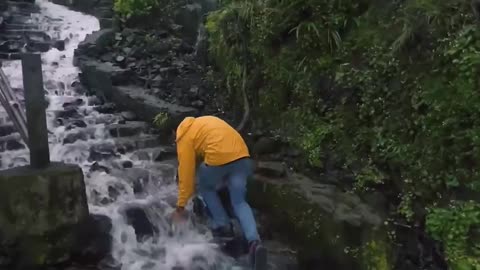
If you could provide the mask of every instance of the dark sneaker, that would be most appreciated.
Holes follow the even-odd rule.
[[[249,253],[250,265],[252,266],[252,270],[267,270],[267,253],[266,248],[259,242],[261,241],[254,241],[250,243]]]

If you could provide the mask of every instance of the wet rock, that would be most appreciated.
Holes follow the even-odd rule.
[[[146,131],[148,127],[146,123],[144,122],[128,122],[124,124],[113,124],[108,126],[108,129],[111,136],[116,137],[124,137],[137,135],[142,132]]]
[[[127,152],[132,151],[137,149],[150,148],[158,146],[160,142],[158,136],[152,135],[148,135],[150,136],[140,136],[135,138],[127,137],[121,137],[119,138],[115,141],[117,149],[120,153],[120,151]]]
[[[286,167],[282,162],[264,161],[258,161],[256,165],[256,173],[269,177],[282,177],[286,175],[287,169],[286,171]]]
[[[105,159],[111,158],[117,156],[115,149],[115,145],[108,143],[100,143],[102,144],[94,145],[92,146],[89,151],[89,156],[88,160],[91,161],[99,161]]]
[[[147,262],[141,266],[141,270],[145,270],[152,269],[157,265],[153,262]]]
[[[52,46],[60,51],[64,51],[65,49],[65,41],[63,40],[56,40],[53,44]]]
[[[70,102],[66,102],[62,104],[62,107],[68,109],[76,109],[74,108],[82,105],[84,104],[84,103],[83,99],[75,99],[75,100]]]
[[[92,172],[98,171],[102,171],[108,173],[110,173],[110,169],[107,167],[102,165],[97,162],[94,162],[90,167],[89,171]]]
[[[109,52],[109,53],[104,54],[99,58],[104,62],[111,62],[115,60],[114,57],[113,53]]]
[[[0,136],[6,136],[11,134],[15,132],[16,132],[16,128],[12,125],[0,125]]]
[[[157,148],[147,149],[137,150],[133,156],[139,160],[149,160],[153,161],[158,162],[164,161],[170,159],[174,159],[176,156],[176,149],[173,147],[161,147]]]
[[[57,111],[56,116],[60,118],[80,118],[81,116],[75,108],[68,108],[62,111]]]
[[[127,111],[123,111],[125,112],[121,112],[121,115],[124,120],[129,121],[133,121],[137,119],[137,117],[133,112]]]
[[[119,85],[127,83],[131,80],[132,75],[132,71],[128,69],[124,69],[120,67],[116,66],[109,62],[99,62],[94,60],[90,60],[80,61],[78,65],[82,71],[80,77],[80,81],[88,88],[93,89],[96,94],[108,96],[106,95],[112,91],[112,85]]]
[[[82,170],[77,166],[58,163],[52,163],[49,167],[43,170],[32,170],[28,167],[17,167],[4,172],[0,177],[1,208],[0,213],[0,254],[10,251],[11,244],[17,247],[12,257],[15,265],[11,265],[5,269],[37,269],[43,266],[60,264],[65,262],[71,258],[77,245],[76,241],[77,231],[88,217],[88,207]]]
[[[192,4],[188,4],[177,10],[175,16],[175,23],[181,26],[181,31],[184,35],[185,39],[191,44],[195,43],[197,36],[197,31],[201,22],[201,18],[203,15],[202,10],[202,6],[198,3],[194,3]]]
[[[148,47],[148,52],[152,54],[155,54],[160,55],[168,53],[171,48],[171,46],[169,43],[165,42],[160,42],[162,43],[156,43]]]
[[[63,144],[71,144],[79,140],[85,141],[89,139],[89,135],[85,132],[81,131],[76,133],[71,133],[66,136],[63,141]]]
[[[152,224],[144,210],[141,207],[135,206],[129,208],[125,211],[125,215],[128,224],[129,224],[134,228],[137,239],[137,241],[142,241],[146,238],[151,237],[156,233],[158,233],[158,229]]]
[[[196,108],[200,109],[204,107],[205,105],[203,101],[201,100],[197,100],[193,102],[192,101],[191,105]]]
[[[114,200],[116,200],[116,198],[122,193],[117,188],[113,186],[109,186],[108,189],[108,193],[110,198]]]
[[[149,170],[141,168],[122,168],[121,170],[117,170],[114,172],[112,172],[112,175],[124,179],[129,183],[131,184],[134,189],[134,193],[137,194],[142,193],[145,185],[149,182],[150,178],[150,174]]]
[[[79,83],[73,84],[71,85],[73,86],[71,86],[74,92],[81,95],[86,94],[86,89],[82,84],[78,82]]]
[[[82,265],[95,265],[109,256],[112,246],[112,238],[110,232],[112,228],[112,222],[109,217],[102,215],[90,214],[89,218],[81,224],[78,229],[76,244],[73,257],[73,260],[82,263]]]
[[[105,95],[122,109],[131,111],[144,120],[149,121],[162,112],[167,112],[171,121],[174,122],[179,121],[187,116],[197,115],[199,111],[194,108],[181,106],[166,102],[151,95],[144,93],[143,89],[133,86],[126,87],[120,86],[111,88],[111,92]]]
[[[119,63],[123,63],[125,61],[125,57],[120,55],[121,56],[116,56],[115,59],[116,62]]]
[[[84,128],[88,127],[87,126],[87,125],[84,121],[79,119],[76,119],[70,122],[69,123],[66,127],[66,130],[70,130],[77,127]]]
[[[5,149],[3,150],[12,151],[17,150],[24,149],[26,148],[24,144],[16,140],[7,140],[5,144]]]
[[[97,57],[101,54],[106,51],[107,45],[108,47],[111,43],[115,32],[111,29],[102,29],[86,36],[85,40],[80,43],[75,51],[74,56],[86,56]]]
[[[192,86],[189,91],[188,94],[191,98],[197,98],[199,95],[199,90],[198,86]]]
[[[99,106],[97,106],[93,109],[100,113],[107,114],[112,114],[116,112],[116,105],[112,103],[107,103]]]
[[[122,167],[125,168],[132,168],[133,166],[133,162],[129,160],[126,160],[122,162]]]
[[[255,143],[253,147],[253,152],[260,155],[265,154],[269,154],[273,153],[278,152],[281,146],[281,142],[280,141],[275,139],[276,138],[267,137],[263,136],[265,137],[260,137]]]
[[[288,157],[292,157],[294,158],[300,156],[301,154],[300,150],[290,147],[287,150],[286,156],[287,155]]]
[[[160,149],[158,149],[158,150],[153,157],[153,160],[157,162],[166,161],[164,160],[172,159],[176,158],[177,153],[175,148],[173,147],[164,147]]]
[[[160,87],[165,86],[165,81],[162,77],[161,75],[158,75],[152,79],[151,82],[151,86],[154,87]]]
[[[87,104],[90,106],[100,105],[104,104],[101,99],[95,96],[90,96],[89,98],[88,96]]]
[[[332,266],[332,269],[360,269],[371,267],[378,270],[384,265],[389,265],[389,244],[381,215],[377,212],[375,207],[369,206],[356,195],[344,193],[333,185],[319,183],[299,174],[291,173],[286,180],[275,178],[256,177],[255,181],[249,182],[249,200],[253,207],[266,214],[270,220],[274,221],[272,227],[281,235],[290,235],[295,231],[295,239],[288,239],[308,248],[299,250],[300,269],[317,269],[319,264]],[[348,248],[365,248],[372,243],[375,243],[371,251],[380,260],[371,265],[370,259],[362,256],[355,257],[350,253],[344,251]]]
[[[144,181],[142,180],[138,180],[133,183],[133,188],[134,194],[140,194],[144,192]]]

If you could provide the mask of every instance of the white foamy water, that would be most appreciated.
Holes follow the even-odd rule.
[[[89,34],[99,29],[99,23],[96,18],[69,10],[62,6],[56,5],[45,0],[37,0],[37,4],[41,7],[41,13],[32,15],[32,22],[40,27],[54,39],[67,39],[65,51],[53,49],[41,55],[45,87],[48,91],[49,106],[47,112],[47,124],[51,133],[49,137],[51,160],[77,164],[84,170],[90,213],[106,215],[111,218],[113,226],[111,233],[113,238],[113,247],[112,256],[121,265],[123,270],[156,270],[171,269],[176,266],[185,267],[175,269],[234,269],[232,260],[222,255],[215,246],[209,244],[210,236],[195,229],[189,229],[180,234],[169,234],[168,217],[172,210],[172,199],[176,194],[176,185],[173,177],[176,164],[169,162],[157,162],[140,160],[130,153],[120,154],[107,162],[114,164],[124,160],[130,160],[135,168],[148,172],[149,182],[142,195],[135,194],[131,179],[119,168],[109,174],[99,171],[89,172],[93,162],[88,160],[92,146],[110,146],[116,142],[105,129],[105,122],[113,123],[121,117],[115,115],[101,114],[95,111],[87,103],[88,98],[75,92],[71,85],[78,80],[79,70],[73,66],[73,54],[79,43]],[[158,229],[158,233],[153,237],[143,242],[137,240],[133,227],[127,224],[124,210],[132,206],[141,206]],[[85,105],[79,107],[78,112],[88,127],[68,129],[63,125],[57,125],[54,112],[63,110],[63,103],[82,99]],[[2,168],[25,165],[29,158],[27,150],[17,150],[2,153]],[[21,61],[3,62],[3,69],[14,88],[22,88]],[[74,143],[63,145],[63,138],[72,133],[86,133],[89,140],[79,140]],[[207,263],[209,267],[192,266],[192,259],[200,257]]]

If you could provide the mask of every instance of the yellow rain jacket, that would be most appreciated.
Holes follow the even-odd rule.
[[[178,179],[178,192],[177,207],[184,207],[192,196],[194,192],[196,163],[197,158],[202,158],[205,164],[211,166],[216,166],[223,165],[241,158],[250,157],[248,149],[241,135],[232,127],[224,121],[214,116],[203,116],[198,118],[190,117],[186,117],[177,128],[176,135],[177,152],[179,164]]]

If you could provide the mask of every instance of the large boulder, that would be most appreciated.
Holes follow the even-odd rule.
[[[210,12],[218,8],[218,4],[216,0],[196,0],[192,1],[189,1],[188,4],[179,7],[175,10],[174,19],[175,23],[182,26],[182,31],[187,42],[194,44],[197,40],[198,32],[200,27],[203,23],[204,16]]]
[[[96,265],[105,259],[109,257],[112,247],[112,235],[111,237],[112,222],[110,218],[103,215],[92,214],[78,226],[76,233],[76,238],[74,247],[72,251],[72,261],[82,265]]]
[[[154,117],[161,113],[166,113],[172,121],[177,122],[187,116],[198,116],[198,110],[191,107],[187,107],[167,102],[156,97],[145,93],[142,88],[134,86],[117,86],[112,88],[112,92],[108,93],[105,93],[105,96],[112,101],[119,107],[124,110],[128,110],[133,112],[137,115],[141,116],[143,120],[151,122],[154,118]]]
[[[113,42],[114,32],[112,28],[106,28],[92,33],[87,35],[85,39],[80,43],[74,53],[74,56],[78,57],[82,57],[86,56],[98,59],[102,53],[104,53],[108,46]]]
[[[36,269],[42,266],[64,263],[70,259],[76,244],[78,227],[88,219],[89,214],[82,170],[78,166],[59,163],[52,163],[48,168],[40,170],[27,167],[18,167],[0,172],[0,253],[11,260],[0,260],[10,269]]]
[[[159,113],[165,113],[168,117],[169,123],[177,123],[187,116],[197,116],[199,112],[196,108],[183,106],[168,102],[150,94],[146,93],[144,89],[133,85],[127,85],[132,73],[130,69],[124,69],[109,62],[101,62],[91,59],[87,59],[81,60],[81,58],[76,62],[82,71],[80,75],[80,81],[93,93],[113,102],[119,108],[123,110],[130,111],[139,116],[140,120],[151,122]]]
[[[355,195],[345,193],[333,185],[318,183],[300,174],[290,173],[283,177],[278,174],[271,174],[271,165],[266,176],[260,175],[258,169],[254,180],[249,181],[248,198],[253,207],[269,215],[269,219],[274,221],[271,228],[287,238],[285,239],[299,246],[298,257],[300,268],[306,270],[323,268],[328,269],[352,269],[367,270],[371,269],[386,270],[390,269],[390,251],[382,216]]]

